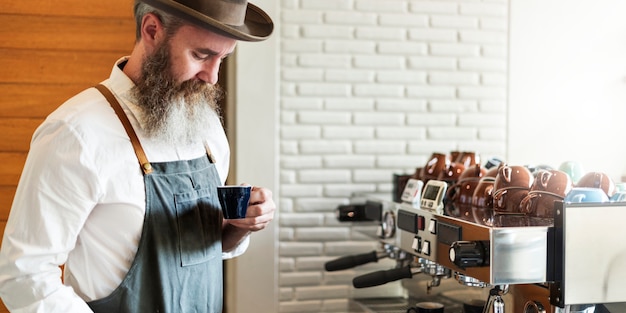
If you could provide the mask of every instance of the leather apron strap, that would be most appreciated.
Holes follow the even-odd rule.
[[[152,171],[152,167],[146,156],[144,151],[136,134],[133,129],[131,124],[129,120],[118,101],[109,89],[101,84],[99,84],[94,87],[101,92],[110,104],[114,110],[125,129],[130,139],[132,145],[141,167],[142,171],[146,174],[150,174]]]

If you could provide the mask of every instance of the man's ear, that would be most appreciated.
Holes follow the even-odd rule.
[[[141,27],[141,35],[143,40],[148,46],[153,47],[157,45],[161,38],[164,30],[162,24],[160,20],[154,13],[149,13],[143,16]]]

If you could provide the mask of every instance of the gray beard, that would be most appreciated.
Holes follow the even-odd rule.
[[[144,124],[145,130],[148,137],[161,142],[172,145],[181,144],[185,145],[201,141],[204,139],[211,122],[210,116],[216,114],[208,106],[185,102],[184,99],[174,99],[170,101],[166,114],[158,116],[148,113],[147,121],[152,121]]]
[[[147,57],[143,65],[140,81],[135,85],[131,91],[142,114],[140,118],[144,133],[149,138],[166,144],[177,145],[194,143],[203,140],[212,122],[218,120],[214,118],[218,113],[218,107],[217,103],[222,94],[221,88],[196,80],[189,80],[178,84],[171,73],[171,66],[168,41],[164,41],[162,45],[158,47],[154,54]]]

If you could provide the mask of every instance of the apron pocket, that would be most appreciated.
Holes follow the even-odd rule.
[[[221,255],[221,228],[220,209],[212,204],[217,201],[211,201],[211,190],[207,188],[193,191],[188,193],[176,194],[174,196],[177,217],[180,261],[182,266],[189,266],[203,263]]]

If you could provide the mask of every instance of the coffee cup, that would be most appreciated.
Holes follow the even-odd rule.
[[[615,193],[615,184],[613,180],[609,176],[604,173],[600,172],[589,172],[582,176],[576,185],[577,187],[581,187],[600,188],[606,193],[609,198]]]
[[[626,182],[619,182],[615,183],[615,191],[617,192],[626,191]]]
[[[447,165],[439,174],[438,178],[436,179],[447,182],[449,185],[453,185],[459,178],[464,171],[465,171],[465,167],[462,163],[452,162]]]
[[[423,181],[426,184],[428,180],[436,180],[439,178],[439,174],[443,171],[449,166],[450,162],[446,154],[436,152],[431,154],[430,158],[424,166],[421,175]]]
[[[502,165],[498,169],[493,188],[493,208],[494,212],[504,214],[522,214],[520,206],[521,202],[528,194],[534,178],[530,171],[524,166],[519,166]]]
[[[225,219],[240,219],[245,218],[252,188],[251,186],[243,186],[227,185],[217,187],[218,196],[223,214]]]
[[[455,162],[463,164],[466,168],[476,164],[480,164],[480,156],[476,152],[468,151],[463,151],[465,152],[460,152],[456,158],[451,160]]]
[[[486,225],[490,225],[492,221],[493,211],[493,190],[495,178],[487,176],[480,179],[477,185],[474,190],[472,198],[472,216],[475,222],[479,224]]]
[[[609,200],[608,196],[603,190],[599,188],[583,187],[574,187],[565,197],[564,202],[570,203],[592,202],[597,203],[608,202]]]
[[[610,201],[613,202],[626,202],[626,191],[619,191],[615,193],[611,196]]]
[[[465,169],[458,178],[457,182],[448,189],[446,197],[455,207],[466,206],[471,206],[474,189],[477,186],[480,179],[487,171],[478,164],[476,164]]]
[[[520,205],[521,212],[533,217],[552,218],[554,215],[554,202],[563,200],[566,194],[573,188],[573,184],[568,174],[559,170],[539,170],[535,176],[533,183],[527,196],[522,201]]]
[[[444,311],[444,306],[442,303],[434,302],[419,302],[413,307],[408,309],[406,313],[443,313]]]
[[[585,173],[585,172],[582,166],[579,162],[573,161],[566,161],[562,163],[561,163],[558,169],[568,174],[570,177],[573,183],[576,184]]]
[[[463,303],[463,313],[481,313],[483,312],[486,301],[479,299],[472,299]]]

